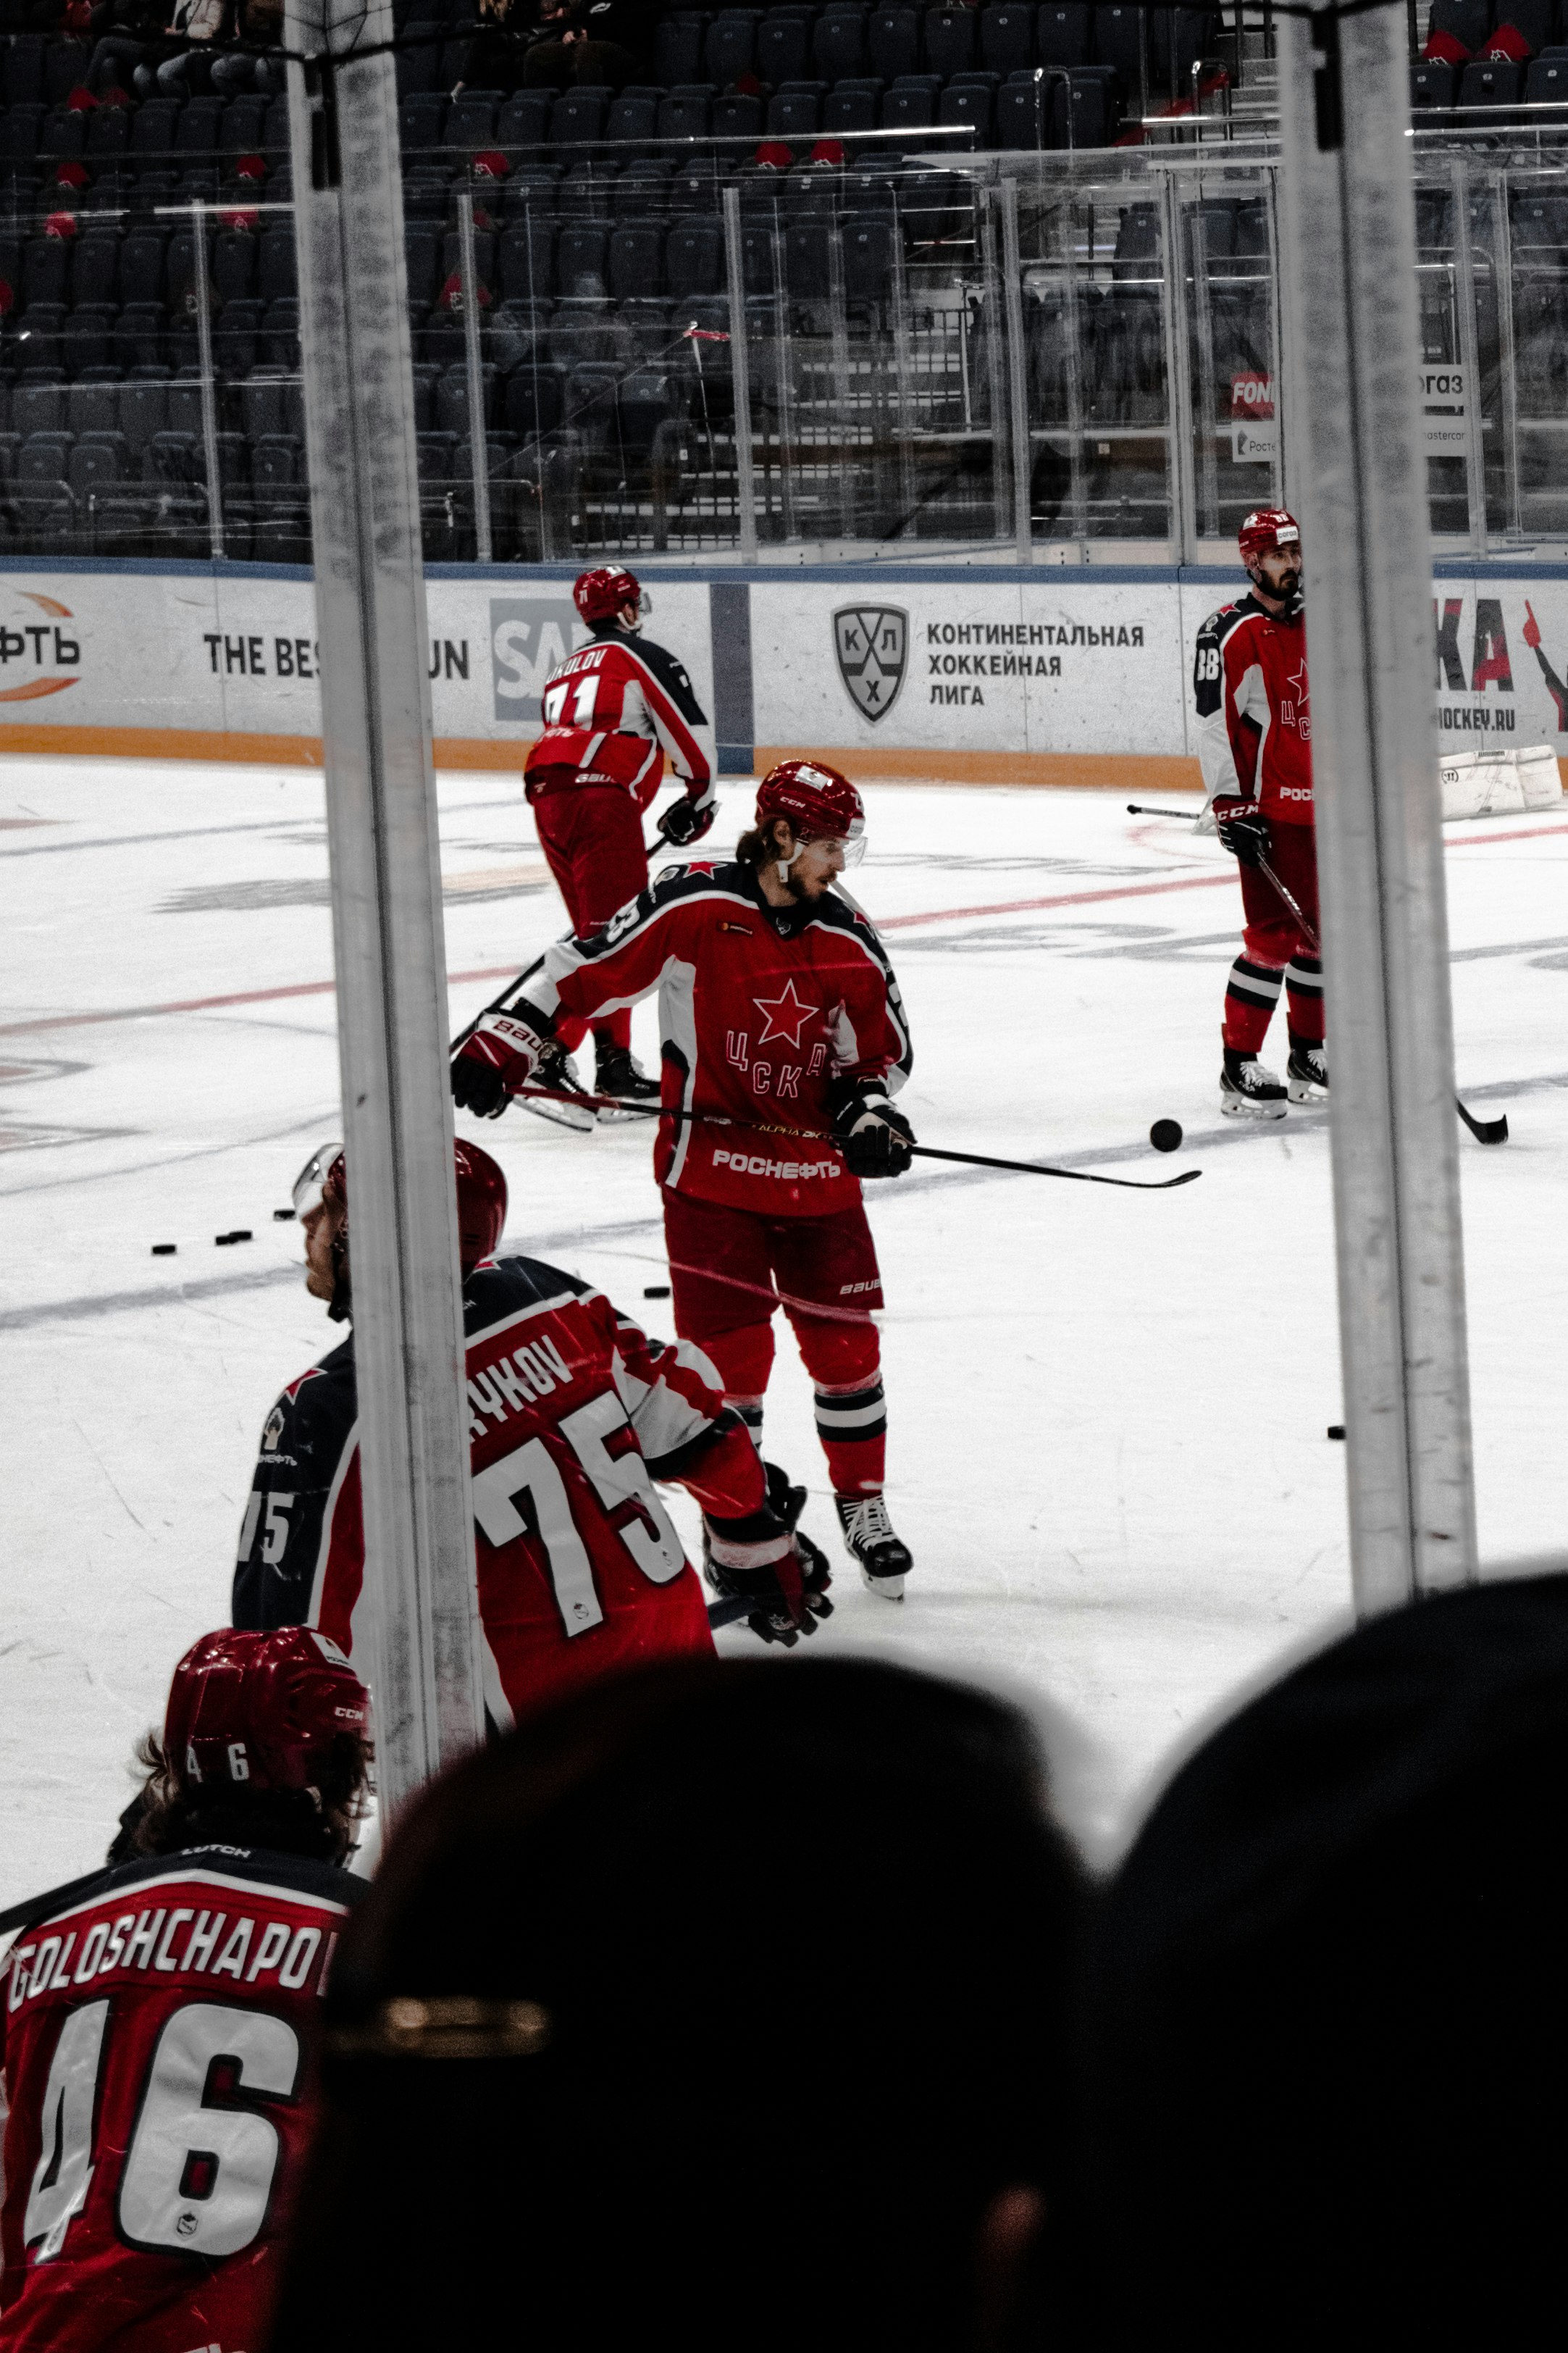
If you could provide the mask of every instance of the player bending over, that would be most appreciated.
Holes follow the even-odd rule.
[[[334,1644],[316,1634],[292,1630],[267,1635],[226,1630],[202,1637],[175,1669],[162,1739],[149,1736],[140,1753],[148,1776],[132,1841],[136,1857],[37,1899],[0,1970],[0,2046],[5,2100],[0,2339],[8,2353],[245,2353],[266,2344],[281,2255],[316,2109],[319,2020],[337,1936],[364,1883],[343,1870],[364,1803],[370,1757],[368,1694]]]
[[[756,1598],[748,1623],[764,1639],[792,1642],[831,1611],[821,1555],[803,1561],[790,1530],[805,1499],[775,1466],[762,1465],[738,1417],[727,1410],[713,1366],[692,1346],[655,1342],[587,1283],[538,1261],[495,1257],[508,1207],[505,1176],[488,1153],[459,1140],[455,1155],[467,1350],[467,1390],[486,1712],[502,1728],[536,1704],[622,1665],[713,1648],[700,1587],[651,1482],[681,1483],[699,1500],[722,1590]],[[353,1336],[285,1390],[268,1419],[239,1546],[232,1604],[237,1626],[313,1625],[327,1630],[352,1658],[369,1650]],[[306,1241],[307,1287],[342,1322],[352,1310],[346,1166],[335,1144],[312,1155],[294,1191]]]
[[[694,843],[711,827],[716,806],[710,729],[683,665],[669,652],[640,636],[645,596],[635,575],[616,565],[585,571],[574,585],[574,599],[593,636],[555,667],[542,691],[543,732],[528,751],[524,781],[542,847],[566,904],[574,933],[594,931],[647,886],[641,818],[659,787],[666,754],[687,789],[664,810],[657,829],[671,844]],[[605,1009],[594,1022],[596,1092],[633,1101],[657,1101],[658,1085],[641,1071],[630,1052],[630,1011],[623,1007]],[[567,1020],[558,1038],[568,1055],[581,1043],[589,1024]]]
[[[819,763],[785,761],[760,784],[753,828],[741,838],[733,862],[667,873],[598,934],[555,944],[530,996],[507,1013],[485,1016],[453,1063],[453,1093],[468,1110],[493,1116],[528,1082],[553,1083],[561,1068],[560,1027],[659,990],[665,1108],[656,1144],[677,1327],[718,1366],[726,1395],[761,1440],[763,1404],[773,1355],[772,1315],[782,1303],[816,1388],[816,1419],[845,1541],[872,1590],[899,1600],[911,1556],[890,1525],[884,1495],[886,1415],[874,1312],[883,1304],[879,1269],[858,1179],[903,1173],[913,1132],[889,1099],[912,1060],[898,988],[876,931],[831,888],[865,834],[862,802],[851,783]]]
[[[1242,950],[1228,976],[1223,1028],[1222,1113],[1236,1117],[1282,1118],[1288,1103],[1321,1101],[1328,1091],[1321,965],[1316,950],[1258,864],[1264,859],[1300,904],[1315,934],[1319,931],[1309,689],[1299,526],[1284,510],[1261,510],[1246,517],[1237,542],[1253,589],[1205,621],[1196,642],[1194,689],[1203,774],[1222,844],[1238,860],[1246,923]],[[1283,986],[1288,997],[1289,1056],[1286,1085],[1258,1059]]]

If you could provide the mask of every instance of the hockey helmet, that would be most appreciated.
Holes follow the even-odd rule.
[[[773,766],[758,784],[754,823],[761,828],[780,817],[788,822],[801,843],[826,838],[844,843],[846,864],[858,863],[865,848],[865,814],[862,800],[855,786],[840,773],[826,765],[805,760],[787,760]]]
[[[205,1635],[188,1651],[174,1671],[165,1717],[163,1748],[170,1768],[187,1796],[197,1788],[237,1784],[263,1791],[312,1787],[342,1734],[369,1735],[370,1694],[334,1641],[312,1629],[290,1627],[265,1632],[225,1629]]]
[[[465,1275],[494,1251],[500,1239],[508,1207],[508,1187],[503,1171],[487,1151],[463,1139],[456,1140],[454,1151],[460,1263]],[[301,1220],[324,1203],[346,1203],[346,1163],[342,1145],[332,1143],[318,1148],[300,1174],[292,1191],[295,1216]]]
[[[1265,554],[1290,547],[1300,552],[1300,532],[1295,518],[1286,510],[1263,509],[1249,512],[1243,522],[1238,535],[1238,547],[1243,564],[1250,570],[1252,564]]]
[[[573,597],[583,620],[591,626],[616,619],[624,606],[630,604],[641,609],[644,600],[642,588],[636,576],[624,567],[612,565],[593,568],[580,575],[574,586]]]

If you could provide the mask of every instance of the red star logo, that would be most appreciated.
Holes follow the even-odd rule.
[[[1302,661],[1297,672],[1290,676],[1288,681],[1297,692],[1298,699],[1302,708],[1308,704],[1310,692],[1306,655],[1303,654]]]
[[[820,1009],[802,1001],[795,994],[794,981],[790,977],[779,997],[772,1000],[753,999],[753,1005],[765,1015],[765,1027],[758,1043],[760,1047],[774,1040],[785,1042],[793,1049],[798,1050],[803,1028]]]

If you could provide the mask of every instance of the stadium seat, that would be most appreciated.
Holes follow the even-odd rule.
[[[432,156],[442,145],[448,100],[438,92],[411,94],[401,100],[398,111],[399,142],[404,156]]]
[[[616,322],[617,358],[626,366],[637,366],[651,361],[667,362],[674,339],[671,320],[671,305],[668,297],[638,296],[622,301]]]
[[[920,58],[920,32],[918,13],[912,6],[901,5],[875,9],[868,20],[868,47],[870,70],[887,83],[918,71]]]
[[[687,85],[674,88],[660,103],[658,115],[658,134],[660,140],[702,140],[709,136],[711,127],[711,105],[715,93],[710,85]]]
[[[704,15],[684,13],[668,16],[658,23],[655,31],[654,79],[663,89],[695,82],[702,72],[704,37],[708,24]]]
[[[1031,0],[997,0],[997,4],[984,9],[979,19],[980,65],[1006,80],[1014,74],[1030,69],[1036,64],[1035,34],[1036,9]]]
[[[1078,148],[1097,148],[1111,145],[1121,126],[1120,89],[1115,73],[1110,69],[1089,67],[1070,69],[1067,82],[1055,84],[1054,123],[1061,133],[1056,142]]]
[[[11,429],[24,438],[63,434],[67,424],[67,396],[64,380],[42,381],[29,371],[12,390],[11,411]]]
[[[44,104],[47,44],[43,37],[25,32],[12,35],[5,49],[5,101],[10,108]]]
[[[297,293],[297,267],[295,239],[291,225],[267,227],[260,237],[258,261],[257,291],[261,301],[269,303]]]
[[[106,367],[84,373],[68,387],[66,407],[66,429],[78,438],[87,434],[117,434],[120,430],[120,370]]]
[[[114,345],[114,330],[118,313],[115,304],[78,304],[64,322],[61,342],[64,364],[73,378],[89,370],[97,370],[110,364]]]
[[[497,113],[501,100],[500,92],[465,90],[450,102],[443,132],[443,144],[448,149],[468,154],[491,148],[495,144]]]
[[[963,76],[950,82],[938,101],[937,121],[941,127],[967,127],[973,132],[973,145],[977,150],[990,147],[993,139],[995,95],[992,80],[975,76]]]
[[[923,37],[926,69],[946,81],[953,76],[973,69],[976,63],[975,15],[970,8],[960,6],[931,8],[925,13]]]
[[[260,354],[260,332],[266,307],[257,299],[236,300],[225,303],[215,327],[215,351],[219,373],[231,383],[244,376],[257,364]]]
[[[435,429],[439,432],[448,432],[466,440],[469,436],[468,380],[466,365],[458,364],[444,372],[437,385],[435,397]],[[500,396],[500,376],[494,366],[485,363],[480,369],[482,418],[487,427],[498,421]]]
[[[73,301],[79,304],[115,304],[121,295],[119,280],[121,237],[110,229],[88,230],[77,244],[71,275]]]
[[[615,357],[615,306],[605,298],[562,297],[546,331],[545,348],[552,362],[569,370],[584,360],[608,362]]]
[[[395,55],[396,87],[400,100],[413,95],[432,93],[440,87],[443,24],[438,20],[426,17],[411,22],[404,28],[403,42]]]
[[[263,152],[266,140],[268,111],[271,101],[262,94],[242,94],[230,100],[224,114],[219,135],[219,152],[226,157],[237,157]]]
[[[1460,79],[1458,104],[1462,107],[1494,107],[1516,105],[1521,97],[1524,79],[1523,65],[1508,60],[1475,60],[1465,67]]]
[[[507,427],[523,438],[552,432],[559,428],[564,410],[565,397],[564,380],[561,369],[544,360],[519,369],[508,379],[505,388],[503,412]]]
[[[408,299],[411,312],[422,315],[435,303],[439,288],[440,240],[437,232],[426,225],[405,226],[404,238]]]
[[[68,300],[72,248],[64,239],[47,237],[29,237],[24,250],[21,289],[22,302],[28,310],[36,303],[62,303]]]
[[[930,128],[935,121],[941,85],[935,76],[901,76],[883,96],[880,122],[883,129],[916,132]]]
[[[682,300],[718,294],[725,284],[726,267],[722,227],[718,221],[689,217],[676,222],[669,228],[665,249],[665,275],[670,296]]]
[[[94,494],[117,487],[132,479],[131,447],[122,434],[112,431],[89,433],[78,437],[71,448],[68,466],[67,480],[79,507]]]
[[[892,221],[880,214],[869,216],[849,214],[843,220],[841,244],[846,299],[848,302],[879,307],[887,301],[898,235]]]
[[[606,142],[617,145],[646,144],[658,136],[658,117],[662,94],[644,88],[622,91],[612,102],[605,118],[605,137]]]
[[[30,171],[37,158],[38,140],[47,111],[41,105],[16,104],[0,113],[0,176],[8,176],[16,172]]]
[[[603,297],[605,292],[606,257],[609,231],[605,224],[596,222],[575,222],[561,229],[556,250],[557,280],[563,294],[573,297]]]
[[[79,160],[85,149],[86,115],[72,110],[56,108],[47,114],[39,134],[37,152],[39,166],[51,170],[60,163]]]
[[[221,230],[214,242],[212,265],[214,286],[220,303],[250,300],[256,290],[261,238],[249,230]]]
[[[117,162],[129,153],[133,117],[128,108],[102,107],[89,115],[82,160],[94,171]]]
[[[879,80],[865,79],[841,82],[822,103],[821,126],[825,135],[844,137],[857,132],[875,131],[879,124],[882,85]]]
[[[299,325],[299,303],[296,298],[276,300],[268,306],[263,322],[263,340],[268,360],[272,364],[297,370],[300,364]]]
[[[801,81],[780,88],[768,102],[767,129],[771,139],[816,139],[819,131],[822,101],[827,94],[824,83]]]
[[[556,98],[551,111],[549,144],[559,151],[595,143],[602,136],[605,120],[613,94],[608,89],[579,87]]]
[[[1484,48],[1490,31],[1491,0],[1432,0],[1428,34],[1446,33],[1459,43],[1471,56],[1478,56]]]
[[[658,219],[624,223],[614,229],[609,238],[607,264],[609,293],[619,301],[634,296],[655,296],[662,291],[666,228]]]
[[[549,90],[522,90],[510,96],[498,111],[496,129],[497,145],[510,155],[523,153],[531,155],[547,142],[554,98]]]
[[[1438,60],[1412,60],[1409,69],[1409,99],[1412,111],[1451,108],[1454,104],[1458,79],[1457,69],[1451,62]],[[1539,69],[1532,66],[1532,74]]]
[[[804,80],[810,72],[812,26],[809,20],[773,11],[757,30],[755,70],[762,80],[776,90],[786,82]]]
[[[741,230],[742,265],[743,290],[749,295],[771,295],[774,290],[777,280],[777,232],[773,220],[754,215],[750,217],[743,216]]]
[[[1051,121],[1050,84],[1043,69],[1035,69],[1032,72],[1014,74],[997,93],[995,111],[995,142],[1001,150],[1039,150],[1048,145]]]
[[[1037,13],[1038,58],[1042,64],[1071,69],[1090,63],[1094,9],[1075,0],[1053,0],[1053,4],[1040,6]]]
[[[761,9],[729,8],[722,10],[707,29],[701,76],[721,90],[754,70],[756,32],[763,16]],[[694,81],[700,77],[695,73],[679,76],[679,81]]]
[[[175,153],[184,158],[212,156],[218,152],[225,102],[220,97],[195,97],[188,100],[180,112],[174,142]]]
[[[763,103],[760,96],[749,92],[720,96],[713,103],[711,125],[714,137],[727,142],[732,153],[742,141],[754,141],[761,137],[763,122]]]
[[[163,367],[142,366],[132,371],[120,389],[119,423],[139,468],[142,453],[167,426],[168,400],[168,371]]]
[[[1525,86],[1525,101],[1532,104],[1552,102],[1562,103],[1568,100],[1568,57],[1539,57],[1531,60],[1527,71]]]
[[[649,455],[660,427],[676,416],[678,406],[673,378],[667,370],[643,369],[629,375],[622,385],[619,396],[619,414],[622,442],[627,452],[645,459]]]
[[[860,5],[829,5],[818,19],[813,31],[812,59],[816,74],[831,84],[865,76],[867,69],[867,16]]]

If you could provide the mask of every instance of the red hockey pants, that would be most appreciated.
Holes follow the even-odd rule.
[[[761,1446],[763,1402],[775,1352],[772,1319],[781,1304],[791,1324],[803,1362],[814,1382],[816,1428],[836,1493],[855,1496],[882,1491],[885,1471],[886,1407],[879,1365],[879,1336],[870,1312],[883,1305],[879,1270],[868,1224],[860,1205],[820,1218],[776,1218],[710,1202],[666,1188],[663,1195],[676,1330],[701,1348],[719,1371],[728,1401],[742,1414]]]
[[[1269,882],[1257,868],[1244,864],[1238,868],[1246,921],[1242,952],[1231,969],[1226,988],[1222,1040],[1248,1057],[1260,1052],[1282,986],[1287,995],[1289,1035],[1319,1044],[1325,1035],[1321,959]],[[1268,862],[1300,906],[1315,934],[1320,924],[1314,828],[1310,825],[1273,822]]]
[[[541,845],[567,908],[574,934],[581,935],[595,930],[647,887],[648,877],[639,807],[627,792],[607,786],[537,786],[531,797]],[[593,1022],[595,1043],[630,1045],[631,1012],[625,1008]],[[581,1045],[589,1024],[563,1018],[556,1023],[556,1035],[569,1053]]]

